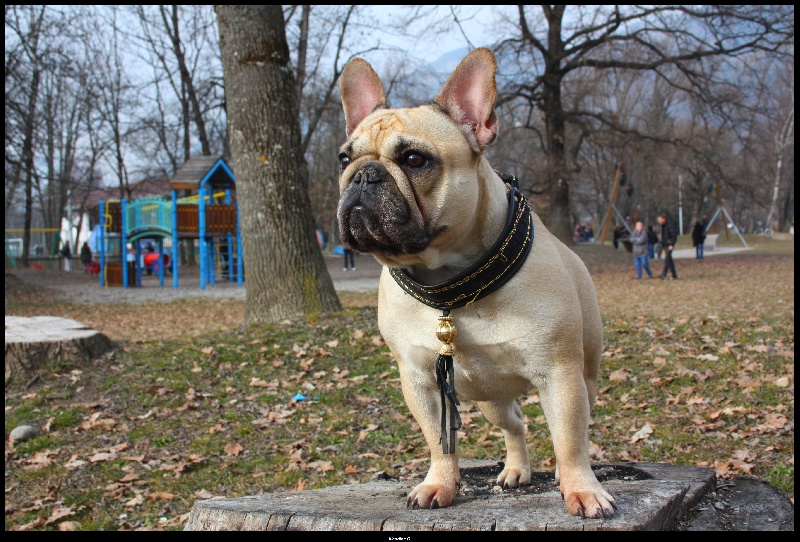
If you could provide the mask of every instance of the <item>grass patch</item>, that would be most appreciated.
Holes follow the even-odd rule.
[[[6,388],[6,437],[17,424],[31,424],[42,432],[36,439],[6,447],[6,530],[32,525],[35,530],[55,530],[66,520],[82,530],[181,529],[195,500],[213,495],[240,496],[368,481],[379,470],[406,477],[425,473],[430,458],[424,438],[403,401],[397,368],[378,332],[374,297],[354,293],[346,311],[307,322],[251,326],[177,337],[151,331],[147,341],[124,342],[114,355],[90,365],[59,367],[42,376],[48,387]],[[651,461],[714,467],[721,476],[748,474],[759,476],[793,496],[794,287],[792,254],[751,252],[707,258],[704,262],[678,260],[679,282],[631,281],[633,265],[591,267],[604,320],[605,349],[590,435],[600,461]],[[505,459],[502,433],[487,422],[473,403],[461,407],[464,426],[459,435],[463,459]],[[527,422],[533,468],[554,469],[553,448],[536,392],[520,402]],[[177,303],[158,307],[162,314],[191,310],[196,318],[225,318],[219,311],[240,311],[240,305]],[[67,316],[72,307],[42,302],[41,313]],[[69,514],[49,524],[42,524],[58,507],[69,507]],[[647,426],[652,430],[644,438],[633,438]]]

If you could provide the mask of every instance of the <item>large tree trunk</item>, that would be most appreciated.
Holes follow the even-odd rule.
[[[281,5],[236,6],[216,5],[215,9],[219,27],[221,56],[223,65],[230,146],[236,178],[247,276],[245,323],[277,321],[339,311],[341,307],[317,241],[308,194],[308,175],[306,162],[302,154],[296,86],[291,66]]]
[[[553,234],[566,244],[571,245],[572,229],[569,195],[569,172],[565,155],[566,129],[565,114],[562,102],[561,92],[563,77],[561,62],[564,46],[561,35],[562,21],[564,6],[557,6],[548,12],[548,49],[549,53],[543,80],[543,94],[548,164],[546,175],[547,180],[544,194],[534,197],[541,217]]]

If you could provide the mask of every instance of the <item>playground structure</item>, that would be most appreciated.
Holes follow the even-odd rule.
[[[628,238],[633,233],[630,225],[618,210],[615,204],[620,186],[627,184],[627,176],[624,163],[621,162],[616,164],[616,171],[610,199],[606,214],[600,228],[601,232],[599,240],[600,245],[604,244],[609,227],[611,223],[612,211],[615,212],[621,223],[625,228]],[[631,246],[629,241],[623,240],[623,244],[630,253],[632,251]],[[638,220],[638,215],[634,220]]]
[[[148,198],[133,201],[121,200],[99,201],[100,237],[100,284],[105,287],[141,285],[142,271],[150,269],[159,276],[159,284],[163,286],[167,269],[171,268],[174,288],[179,286],[180,240],[197,239],[199,243],[200,288],[215,284],[218,271],[230,281],[243,285],[243,263],[238,204],[235,197],[235,177],[225,161],[219,156],[198,156],[187,161],[170,180],[171,200]],[[197,194],[179,198],[178,190],[190,190]],[[152,247],[152,252],[143,255],[142,242]],[[165,239],[170,241],[172,257],[165,250]]]
[[[721,221],[726,243],[730,247],[730,239],[728,223],[732,224],[732,228],[742,243],[745,248],[749,249],[750,247],[742,235],[732,218],[724,207],[722,197],[720,183],[718,179],[715,183],[715,189],[718,206],[712,217],[706,225],[704,232],[707,236],[709,230],[719,215],[723,219]],[[716,236],[712,246],[716,245]]]
[[[39,268],[51,268],[58,263],[56,259],[59,252],[59,246],[61,241],[59,228],[34,228],[30,229],[32,246],[28,260],[34,262],[30,265]],[[18,264],[17,260],[22,257],[23,242],[20,236],[25,231],[20,228],[5,229],[5,251],[7,263],[12,269],[16,269]]]

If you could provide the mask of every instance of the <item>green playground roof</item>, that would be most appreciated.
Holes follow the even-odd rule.
[[[213,190],[226,189],[235,189],[235,179],[230,168],[223,158],[219,155],[207,156],[200,156],[192,157],[180,167],[172,177],[169,187],[173,189],[198,191],[202,187],[209,188]]]

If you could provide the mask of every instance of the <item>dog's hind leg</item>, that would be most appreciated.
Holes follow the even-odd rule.
[[[497,480],[497,484],[505,488],[511,488],[530,484],[531,475],[529,454],[526,443],[524,418],[521,409],[515,400],[478,402],[478,406],[488,421],[502,429],[507,451],[505,465]]]

